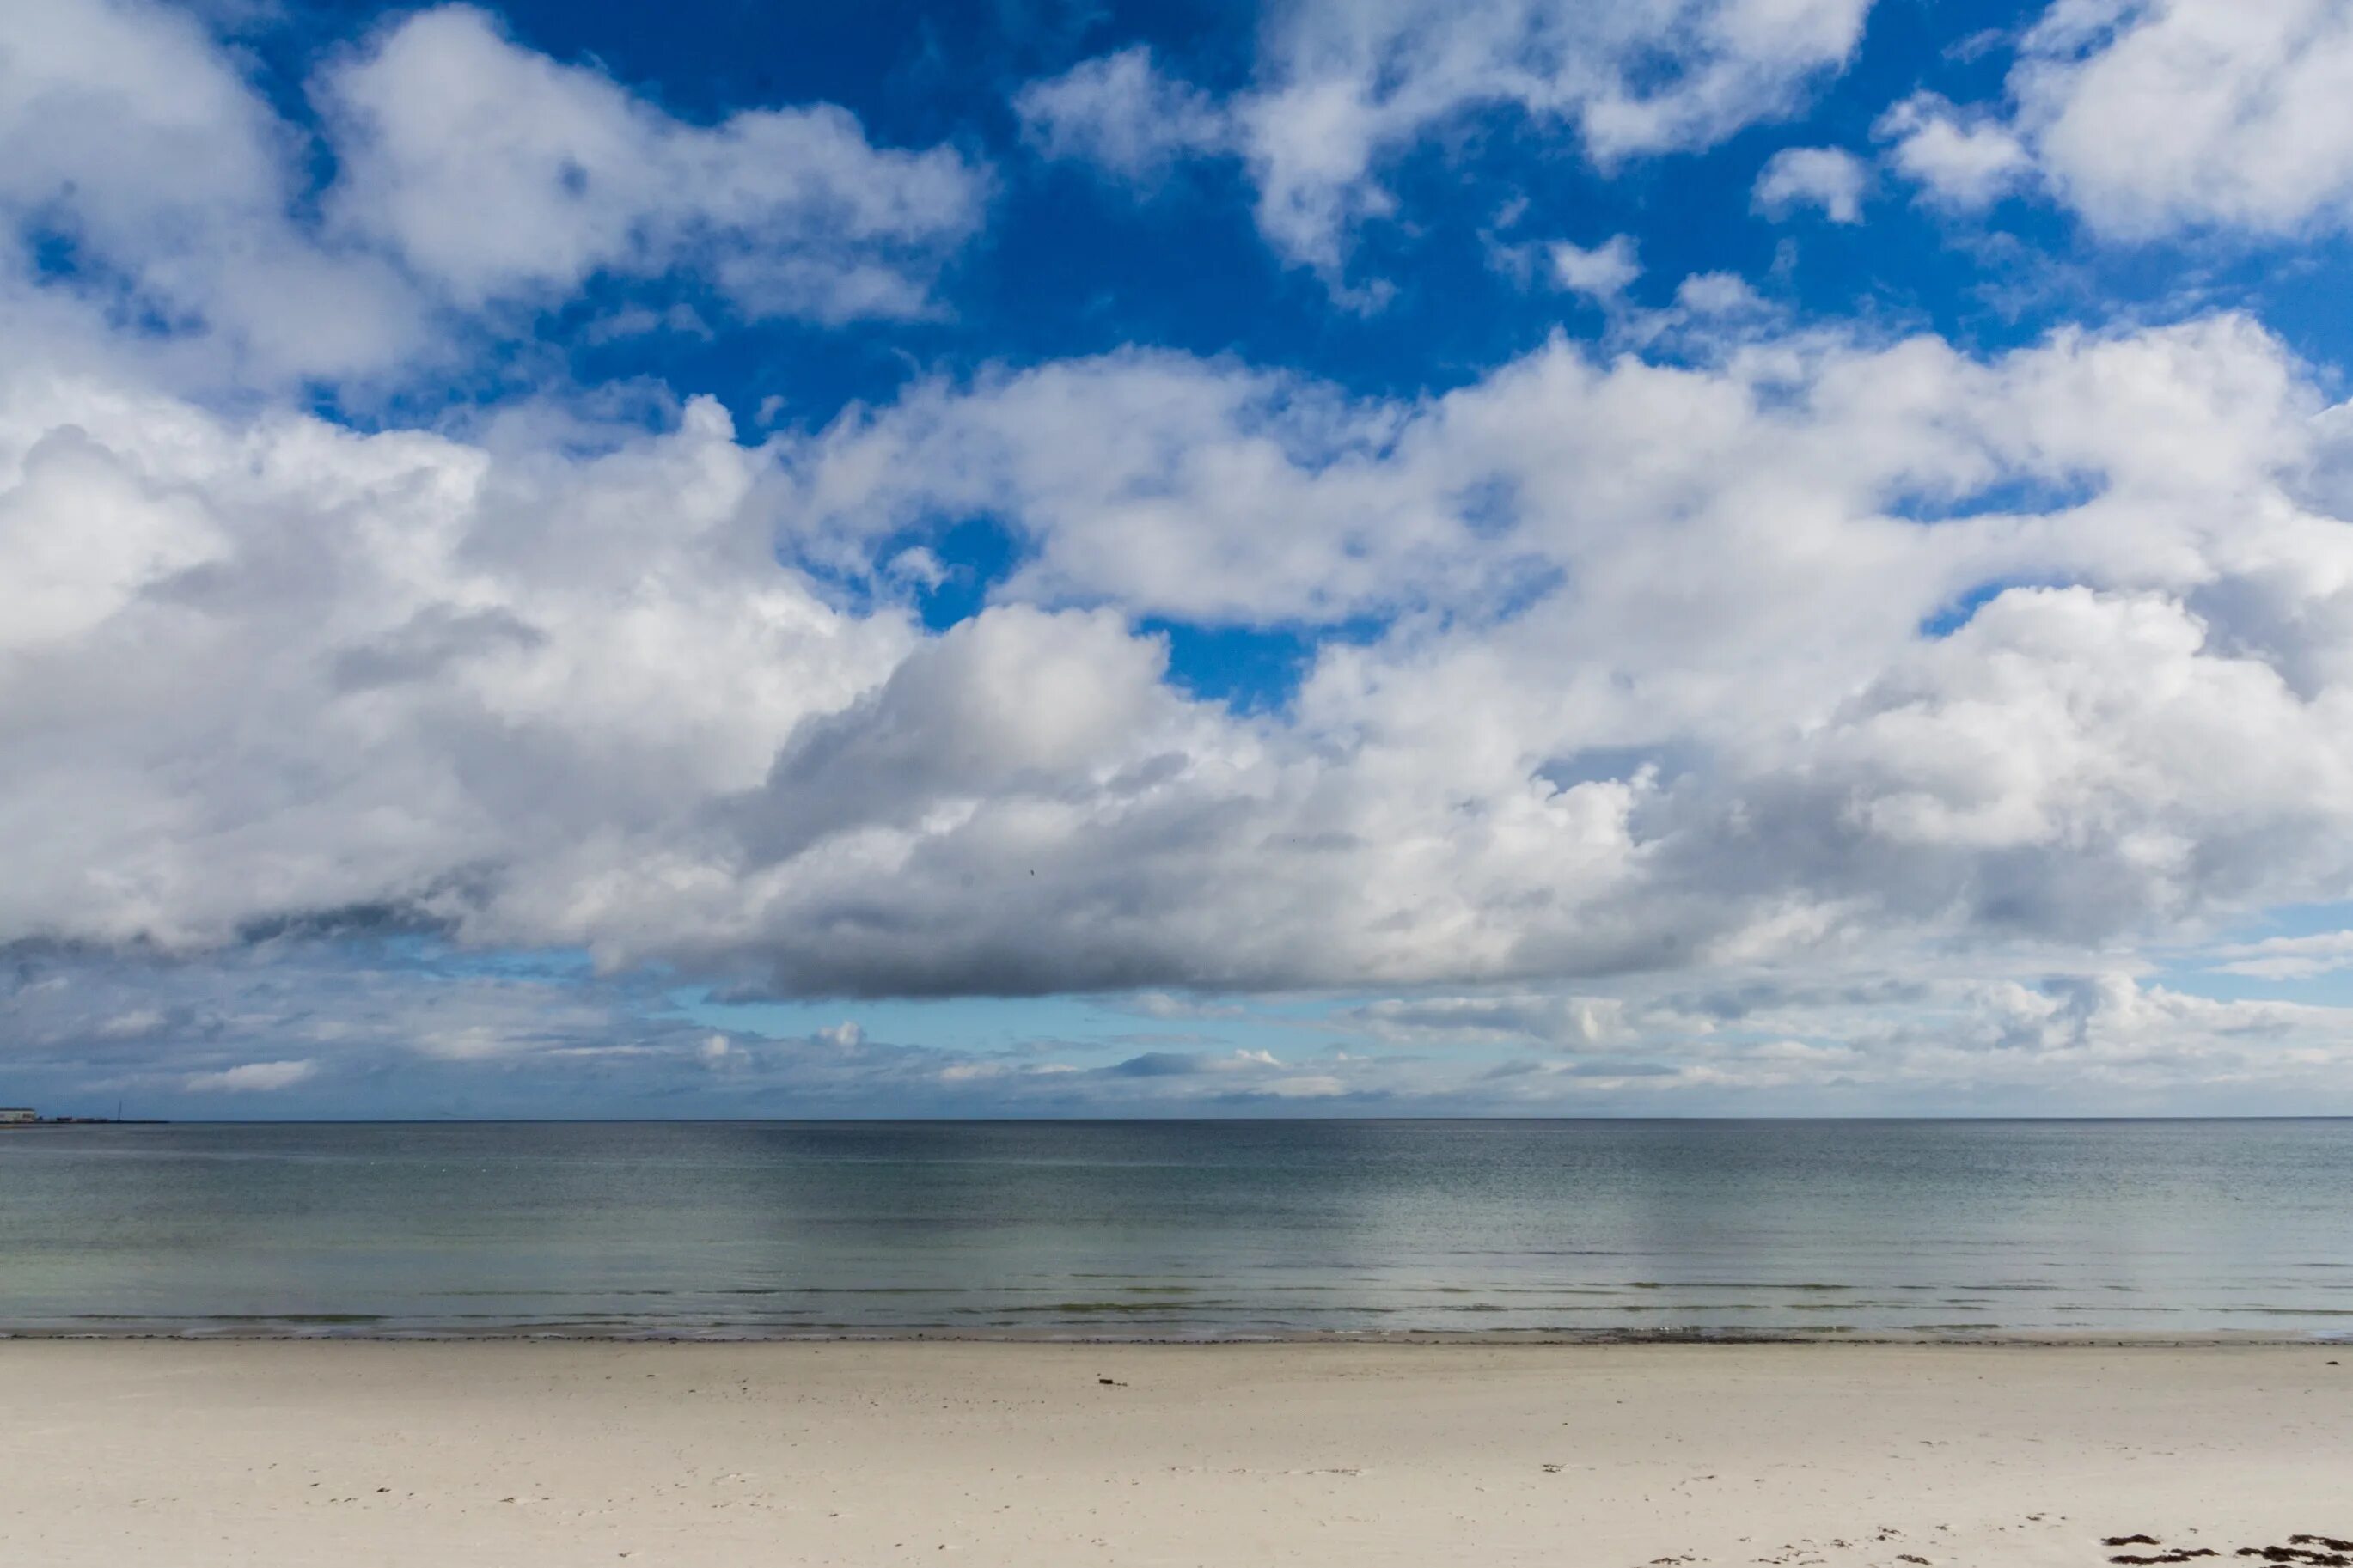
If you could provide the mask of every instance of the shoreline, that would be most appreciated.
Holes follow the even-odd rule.
[[[180,1568],[496,1563],[511,1568],[716,1568],[786,1563],[1029,1568],[1050,1564],[1485,1563],[1549,1568],[2075,1568],[2186,1552],[2228,1560],[2353,1537],[2353,1373],[2321,1346],[1716,1344],[1293,1343],[429,1342],[173,1340],[0,1342],[0,1512],[17,1556],[55,1568],[165,1561]]]
[[[2122,1331],[1940,1332],[1872,1330],[1718,1331],[1305,1331],[1251,1334],[1094,1333],[1036,1330],[825,1329],[805,1332],[542,1328],[410,1329],[289,1322],[284,1325],[100,1330],[43,1328],[0,1329],[0,1343],[233,1343],[696,1345],[1012,1345],[1198,1348],[1269,1346],[1507,1349],[1514,1347],[1563,1349],[1630,1347],[1794,1347],[2151,1350],[2295,1349],[2353,1351],[2353,1329],[2326,1335],[2284,1335],[2255,1331],[2171,1334]]]

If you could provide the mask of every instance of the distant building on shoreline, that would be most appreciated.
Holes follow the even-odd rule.
[[[34,1109],[0,1107],[0,1124],[23,1123],[34,1122],[39,1120],[37,1113]]]

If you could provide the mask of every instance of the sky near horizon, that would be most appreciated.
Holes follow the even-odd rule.
[[[0,9],[0,1103],[169,1116],[2353,1113],[2353,6],[2343,0],[1361,0],[963,6],[17,0]]]

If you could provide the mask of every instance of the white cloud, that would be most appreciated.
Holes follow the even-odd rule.
[[[2328,896],[2353,869],[2353,547],[2326,479],[2342,423],[2275,341],[2232,317],[1972,359],[1929,337],[1887,343],[1742,326],[1695,362],[1606,361],[1558,341],[1442,397],[1387,403],[1226,361],[1134,353],[925,384],[820,434],[748,447],[706,402],[659,434],[519,412],[470,441],[404,430],[364,437],[303,415],[207,415],[169,395],[20,355],[0,371],[0,831],[13,849],[0,935],[208,947],[286,921],[432,917],[471,944],[585,945],[613,966],[655,959],[756,990],[902,994],[1484,984],[1828,959],[1912,942],[2112,944],[2281,900]],[[775,552],[853,572],[944,519],[978,515],[1011,530],[1022,562],[984,615],[935,637],[891,605],[850,611]],[[1371,618],[1387,630],[1325,646],[1284,708],[1242,715],[1173,687],[1149,615],[1270,628]],[[430,1037],[482,1062],[516,1049],[512,1025],[469,1018]],[[1966,601],[1966,625],[1920,631]]]
[[[2353,211],[2353,13],[2333,0],[2274,0],[2258,5],[2206,0],[2124,5],[2115,0],[2059,0],[2029,38],[2011,84],[2019,124],[2059,194],[2099,230],[2129,238],[2205,224],[2287,234],[2316,221],[2342,227]]]
[[[2226,960],[2214,965],[2221,972],[2274,980],[2303,980],[2353,967],[2353,931],[2337,931],[2296,937],[2282,937],[2220,950],[2215,956]]]
[[[834,321],[926,312],[933,279],[981,218],[987,176],[950,149],[904,152],[871,145],[851,116],[829,105],[741,112],[711,128],[681,123],[590,69],[562,65],[506,41],[480,12],[459,5],[411,13],[309,83],[326,112],[322,144],[277,114],[247,75],[243,58],[206,33],[196,12],[135,0],[22,0],[0,12],[0,285],[37,298],[17,310],[89,334],[109,319],[145,319],[164,331],[165,353],[185,382],[215,389],[413,375],[447,363],[454,340],[509,326],[483,308],[558,304],[595,274],[703,276],[741,311]],[[36,285],[27,242],[47,233],[71,242],[72,275]],[[338,172],[323,192],[307,171],[314,161]]]
[[[269,914],[413,900],[435,906],[516,856],[604,865],[584,883],[525,895],[537,921],[610,900],[654,899],[664,877],[688,875],[663,847],[716,794],[754,785],[799,717],[841,705],[885,674],[912,639],[893,616],[848,621],[769,563],[766,530],[746,504],[761,467],[713,405],[692,404],[668,437],[621,438],[602,455],[559,458],[532,447],[506,453],[409,431],[363,437],[303,416],[227,421],[173,400],[19,364],[0,395],[0,697],[12,782],[0,805],[11,832],[66,831],[68,838],[25,846],[0,896],[0,929],[210,944]],[[592,427],[558,423],[547,438],[591,450],[611,439]],[[634,841],[649,857],[622,877]]]
[[[223,953],[291,932],[417,921],[470,947],[586,947],[613,975],[649,963],[750,993],[932,994],[1120,989],[1493,988],[1458,1005],[1419,996],[1353,1020],[1372,1037],[1575,1046],[1548,1084],[1788,1082],[1871,1042],[1792,1016],[1767,1040],[1601,994],[1623,976],[1893,964],[1910,953],[2100,952],[2281,900],[2333,896],[2353,868],[2353,564],[2344,413],[2274,339],[2236,316],[1968,355],[1938,340],[1789,330],[1730,273],[1681,284],[1672,360],[1549,342],[1442,395],[1377,398],[1240,360],[1141,351],[923,379],[824,428],[748,444],[714,402],[688,400],[658,430],[530,404],[449,429],[358,431],[289,407],[256,359],[233,402],[188,395],[174,343],[106,332],[48,282],[0,289],[0,942]],[[459,305],[561,293],[597,271],[700,268],[752,310],[915,309],[853,282],[871,239],[903,283],[969,167],[948,155],[881,153],[829,111],[772,111],[697,128],[503,40],[470,12],[410,16],[322,79],[346,160],[330,230],[306,228],[284,136],[214,43],[175,14],[81,7],[23,12],[52,31],[6,57],[9,113],[54,112],[68,133],[2,176],[15,214],[64,199],[129,290],[235,315],[224,271],[174,270],[156,236],[185,225],[206,258],[293,255]],[[615,1037],[611,1005],[564,1011],[544,989],[493,992],[366,1042],[448,1073],[634,1054],[711,1078],[707,1027]],[[2020,1036],[2098,1066],[2150,1038],[2313,1037],[2315,1021],[2110,986],[2089,1004],[2022,992]],[[1324,639],[1282,700],[1240,712],[1183,689],[1147,617]],[[1004,528],[1017,563],[973,619],[927,634],[906,598],[944,574],[937,529],[973,517]],[[1213,1079],[1256,1096],[1372,1093],[1378,1068],[1150,1051],[1123,1080]],[[1476,31],[1360,101],[1416,127],[1475,99],[1493,58]],[[117,995],[75,1037],[95,1054],[215,1038],[168,1009]],[[843,1023],[786,1052],[806,1074],[941,1074]],[[211,151],[178,182],[102,167],[107,118]],[[1635,275],[1632,241],[1550,252],[1562,285],[1609,298]],[[1333,72],[1270,76],[1240,116],[1381,57],[1411,30],[1335,47]],[[193,1058],[173,1070],[206,1079],[326,1059],[332,1043],[287,1036],[265,1061]],[[1365,193],[1386,132],[1340,134],[1323,191]],[[1602,132],[1610,84],[1524,105]],[[142,70],[187,92],[121,95],[91,64],[111,48]],[[480,132],[479,167],[434,139],[455,125]],[[694,170],[689,204],[646,170]],[[441,225],[487,204],[518,225]],[[971,1058],[966,1079],[1031,1082]],[[1522,45],[1567,22],[1528,13]]]
[[[1401,432],[1400,409],[1351,402],[1301,378],[1177,354],[1129,352],[1096,359],[1053,363],[1017,375],[989,374],[965,392],[935,382],[913,385],[886,412],[846,417],[792,466],[802,491],[793,519],[808,547],[844,569],[861,564],[870,541],[954,509],[967,514],[1010,513],[1040,547],[1017,573],[1016,596],[1071,599],[1106,591],[1134,610],[1211,620],[1256,619],[1271,613],[1326,619],[1388,604],[1424,584],[1479,581],[1496,569],[1477,552],[1460,551],[1460,519],[1411,472],[1377,456]]]
[[[1553,279],[1558,288],[1605,302],[1617,300],[1642,271],[1636,257],[1636,245],[1630,237],[1621,234],[1597,247],[1587,248],[1564,240],[1546,247]]]
[[[977,226],[986,182],[958,153],[942,147],[917,153],[873,147],[852,115],[834,106],[741,111],[707,129],[674,120],[588,68],[562,65],[511,43],[480,11],[450,5],[406,17],[316,84],[338,148],[341,172],[326,200],[334,227],[396,254],[420,279],[465,307],[509,298],[564,297],[593,274],[706,271],[743,310],[833,321],[918,314],[927,307],[931,275]]]
[[[245,1063],[224,1069],[189,1074],[184,1080],[184,1088],[192,1092],[269,1092],[292,1087],[315,1077],[316,1064],[307,1059]]]
[[[1472,5],[1399,0],[1379,5],[1308,0],[1276,11],[1260,43],[1254,84],[1219,106],[1161,75],[1140,49],[1086,63],[1061,79],[1025,89],[1018,103],[1054,156],[1095,156],[1118,173],[1149,171],[1183,152],[1233,152],[1243,160],[1258,190],[1258,226],[1286,260],[1340,276],[1356,225],[1394,213],[1395,197],[1379,181],[1382,164],[1422,138],[1473,111],[1509,109],[1543,132],[1567,131],[1604,166],[1631,156],[1709,146],[1747,123],[1793,110],[1810,84],[1843,64],[1857,45],[1869,0],[1661,0],[1638,5],[1598,6],[1574,0],[1481,0]],[[1157,131],[1137,107],[1167,111]]]
[[[1138,678],[1132,744],[1104,751],[1085,774],[1105,784],[1166,752],[1161,785],[1071,816],[1076,772],[1039,780],[1039,820],[1120,840],[1221,775],[1252,803],[1232,861],[1197,837],[1188,853],[1252,909],[1321,879],[1314,855],[1276,873],[1265,847],[1311,842],[1359,866],[1351,885],[1406,890],[1427,851],[1430,900],[1349,910],[1294,952],[1320,981],[1405,975],[1448,950],[1463,973],[1692,960],[1713,943],[1860,941],[1877,916],[2087,940],[2289,889],[2325,891],[2346,755],[2326,719],[2347,668],[2337,524],[2306,510],[2301,478],[2328,427],[2298,371],[2262,335],[2227,320],[2110,341],[2074,338],[1983,364],[1929,342],[1822,353],[1769,340],[1711,371],[1599,365],[1560,345],[1448,397],[1402,412],[1257,395],[1248,375],[1129,358],[994,382],[836,433],[809,470],[819,517],[894,530],[924,512],[998,514],[1029,542],[1012,597],[1117,601],[1151,613],[1262,620],[1407,612],[1394,637],[1366,648],[1329,647],[1298,701],[1296,731],[1219,732],[1193,709],[1157,709]],[[1947,506],[1997,484],[2073,492],[2024,516],[1995,508],[1925,526],[1889,514],[1898,505]],[[1917,631],[1971,589],[2004,583],[2085,582],[2076,590],[2013,586],[1949,637]],[[1569,585],[1496,625],[1482,609],[1550,570]],[[1216,959],[1192,949],[1167,970],[1123,959],[1111,982],[1195,979]],[[1138,418],[1139,392],[1164,406],[1174,385],[1198,421]],[[1133,907],[1175,910],[1189,895],[1155,880]],[[1234,497],[1266,496],[1288,524],[1278,532]],[[1279,826],[1301,790],[1321,826]],[[1372,931],[1418,929],[1410,957]],[[2263,758],[2261,776],[2193,759]],[[1341,771],[1285,760],[1299,741]],[[1444,634],[1413,618],[1419,608],[1459,617]],[[1543,910],[1498,927],[1473,910]],[[974,871],[941,841],[943,879]],[[1252,477],[1194,486],[1191,472]]]
[[[1958,109],[1926,95],[1897,106],[1883,124],[1897,168],[1947,204],[1970,208],[2034,182],[2080,216],[2099,236],[2139,241],[2187,230],[2232,229],[2279,237],[2353,221],[2353,15],[2335,0],[2275,0],[2256,5],[2211,0],[2055,0],[2021,43],[2003,105]]]
[[[1700,317],[1727,317],[1757,314],[1767,309],[1764,300],[1746,279],[1735,273],[1720,271],[1690,275],[1677,288],[1676,301],[1685,310]]]
[[[31,228],[60,232],[74,245],[84,292],[99,309],[143,308],[185,332],[208,331],[219,340],[236,374],[271,377],[290,372],[337,375],[381,366],[412,352],[423,329],[420,307],[383,259],[321,246],[289,216],[300,138],[274,114],[191,12],[130,0],[23,0],[0,13],[0,245],[19,243]]]
[[[143,1006],[103,1019],[97,1025],[96,1033],[103,1039],[138,1039],[153,1036],[166,1027],[171,1020],[161,1009]]]
[[[1777,220],[1801,207],[1817,208],[1832,223],[1852,225],[1861,221],[1861,204],[1869,182],[1868,169],[1862,160],[1844,150],[1829,147],[1791,147],[1778,152],[1761,170],[1751,195],[1756,210]]]
[[[1876,137],[1894,142],[1888,156],[1900,174],[1920,184],[1931,200],[1963,211],[1982,208],[2023,185],[2033,174],[2033,159],[2024,144],[2010,130],[1983,114],[1968,115],[1935,94],[1916,94],[1888,110],[1874,128]]]
[[[1029,143],[1049,159],[1089,161],[1110,174],[1138,182],[1158,178],[1181,159],[1230,150],[1236,132],[1223,110],[1196,88],[1166,76],[1156,65],[1148,47],[1139,46],[1082,62],[1060,77],[1030,82],[1017,93],[1013,103]]]
[[[1817,1111],[1866,1106],[1921,1112],[2113,1112],[2186,1106],[2275,1112],[2340,1100],[2353,1059],[2353,1015],[2341,1008],[2204,998],[2108,970],[2054,974],[2029,983],[1939,972],[1929,964],[1905,976],[1732,979],[1711,989],[1651,987],[1622,998],[1532,994],[1388,1000],[1342,1016],[1378,1037],[1429,1048],[1496,1042],[1532,1047],[1468,1084],[1460,1071],[1433,1073],[1459,1093],[1480,1092],[1530,1110],[1578,1103],[1634,1103],[1700,1112],[1767,1103]]]
[[[2029,980],[1910,954],[1898,973],[1827,969],[1620,976],[1591,986],[1396,996],[1362,1004],[1226,1005],[1207,1033],[1150,1044],[1132,1037],[1029,1041],[1011,1052],[874,1041],[852,1026],[782,1037],[711,1031],[676,1016],[659,981],[488,974],[456,953],[417,968],[414,951],[359,941],[333,950],[290,941],[252,945],[200,964],[95,952],[18,952],[0,984],[12,1076],[35,1101],[123,1098],[145,1114],[202,1113],[211,1095],[310,1067],[302,1083],[364,1078],[378,1113],[670,1113],[1195,1114],[1313,1102],[1313,1110],[1539,1113],[1582,1110],[2102,1113],[2191,1109],[2270,1113],[2338,1102],[2353,1066],[2353,1016],[2346,1008],[2203,998],[2105,966],[2042,973]],[[105,1026],[128,998],[166,1016],[167,1032],[133,1037]],[[502,1042],[497,1051],[437,1054],[423,1037],[471,1028]],[[1298,1048],[1234,1047],[1218,1030],[1278,1030]],[[941,1015],[961,1032],[995,1015],[968,1002]]]

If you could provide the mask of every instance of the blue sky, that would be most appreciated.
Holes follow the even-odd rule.
[[[509,5],[494,14],[509,38],[555,60],[587,65],[685,122],[710,124],[743,109],[825,101],[848,107],[885,146],[956,145],[986,163],[995,185],[987,229],[958,255],[935,319],[847,332],[786,321],[724,321],[726,330],[609,336],[598,328],[632,305],[686,303],[713,327],[726,317],[702,279],[599,279],[529,322],[532,373],[544,374],[551,348],[585,386],[641,379],[720,399],[744,426],[823,426],[851,399],[887,399],[913,374],[1037,363],[1144,344],[1290,367],[1366,395],[1409,397],[1463,385],[1556,331],[1598,340],[1602,311],[1528,286],[1493,256],[1499,244],[1635,237],[1646,269],[1630,295],[1661,307],[1687,275],[1729,270],[1803,318],[1930,331],[1976,349],[2014,347],[2068,323],[2177,316],[2190,290],[2253,308],[2303,355],[2333,363],[2351,347],[2337,301],[2345,258],[2335,235],[2285,246],[2205,233],[2124,247],[2100,244],[2050,204],[2016,198],[1956,216],[1891,181],[1873,195],[1868,223],[1766,217],[1751,198],[1759,170],[1778,150],[1825,145],[1874,152],[1873,126],[1894,102],[1926,89],[1964,103],[2000,100],[2015,39],[2041,17],[2034,5],[1894,3],[1874,5],[1851,60],[1814,74],[1789,114],[1764,113],[1713,143],[1599,170],[1554,128],[1516,110],[1470,112],[1385,163],[1383,176],[1405,202],[1404,221],[1370,224],[1353,238],[1351,273],[1412,283],[1379,311],[1336,309],[1325,285],[1270,250],[1252,227],[1248,174],[1228,160],[1170,170],[1139,200],[1084,163],[1036,158],[1012,100],[1023,86],[1097,57],[1145,45],[1170,74],[1228,89],[1247,86],[1261,13],[1244,5],[870,7],[836,15],[778,7],[707,6],[656,23],[637,7]],[[305,85],[321,62],[411,11],[354,5],[231,15],[227,37],[259,66],[250,79],[295,125],[317,132]],[[403,387],[411,416],[464,391],[496,392],[513,358],[493,353],[473,368],[489,384]]]
[[[0,1101],[185,1116],[2353,1112],[2353,417],[2344,413],[2353,116],[2330,95],[2353,24],[2337,3],[1836,0],[811,7],[373,6],[36,0],[0,21]]]

